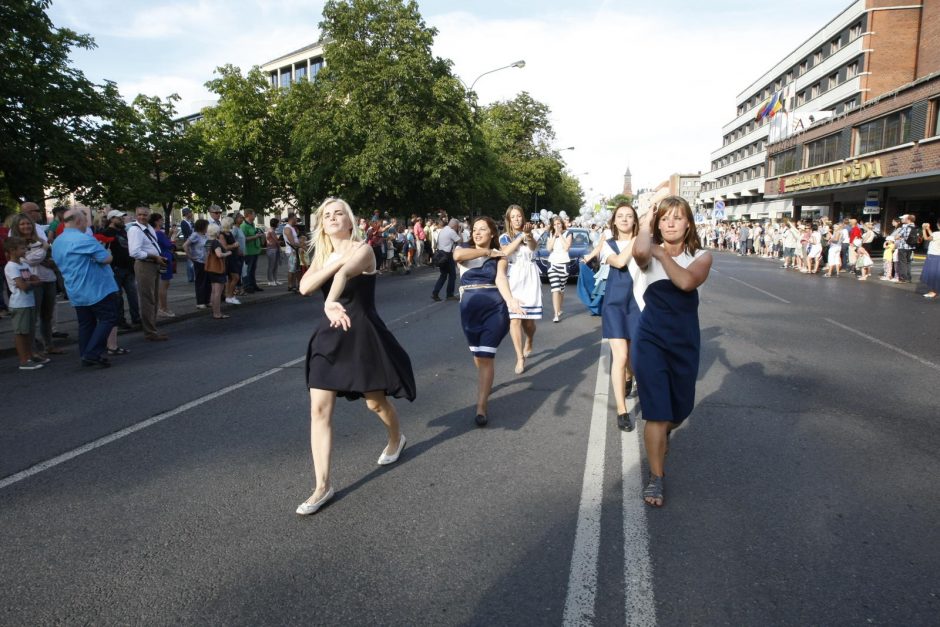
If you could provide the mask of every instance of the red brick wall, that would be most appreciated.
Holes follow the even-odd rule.
[[[920,43],[918,52],[917,77],[920,78],[936,72],[940,72],[940,0],[923,0],[922,18],[921,23]]]
[[[866,71],[870,73],[863,81],[863,88],[870,90],[863,94],[863,102],[873,99],[915,79],[921,16],[921,8],[871,11],[868,30],[874,34],[867,36],[866,47],[873,51],[868,54]],[[908,5],[914,4],[900,0],[869,0],[868,4],[869,8]]]

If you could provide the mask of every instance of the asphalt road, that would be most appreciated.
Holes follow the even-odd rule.
[[[507,337],[499,354],[488,428],[473,426],[476,375],[460,329],[457,303],[431,303],[428,293],[437,272],[380,279],[377,297],[381,314],[414,360],[419,399],[397,403],[409,443],[398,465],[377,467],[385,430],[361,403],[337,402],[333,478],[338,497],[312,518],[292,513],[312,490],[307,399],[301,357],[321,300],[289,297],[242,309],[224,323],[196,317],[173,325],[171,342],[151,345],[130,337],[132,353],[101,372],[61,362],[37,372],[0,372],[0,623],[493,625],[592,624],[935,624],[940,612],[940,472],[937,397],[940,374],[940,305],[878,281],[828,280],[783,271],[770,261],[721,254],[701,294],[702,359],[696,411],[674,438],[667,464],[666,506],[658,511],[639,507],[639,438],[617,431],[606,389],[598,318],[589,317],[570,288],[563,323],[541,322],[528,372],[514,376],[511,344]]]

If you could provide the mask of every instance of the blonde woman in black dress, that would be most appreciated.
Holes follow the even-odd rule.
[[[313,221],[311,265],[300,281],[300,292],[306,296],[320,288],[324,295],[324,317],[318,322],[308,345],[306,367],[311,406],[311,447],[316,483],[313,495],[296,509],[299,515],[313,514],[332,498],[334,490],[330,475],[332,444],[332,416],[337,395],[352,400],[364,398],[369,409],[376,413],[387,429],[387,444],[376,462],[381,466],[397,462],[407,440],[400,430],[397,412],[388,397],[415,399],[414,377],[409,357],[382,321],[375,308],[375,254],[363,241],[363,234],[354,226],[358,223],[348,204],[341,199],[329,198],[317,210]]]

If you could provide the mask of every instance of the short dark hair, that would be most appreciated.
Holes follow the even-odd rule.
[[[204,233],[206,230],[209,224],[208,220],[201,218],[195,221],[193,225],[193,229],[197,232]]]
[[[148,219],[149,226],[155,227],[157,221],[163,220],[163,215],[159,213],[151,213]]]
[[[273,217],[269,220],[269,226],[273,228],[277,226],[279,222],[279,218]]]

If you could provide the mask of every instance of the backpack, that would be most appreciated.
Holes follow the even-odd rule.
[[[910,227],[906,236],[905,242],[912,248],[916,248],[919,244],[919,235],[917,230],[914,225],[909,225]]]

